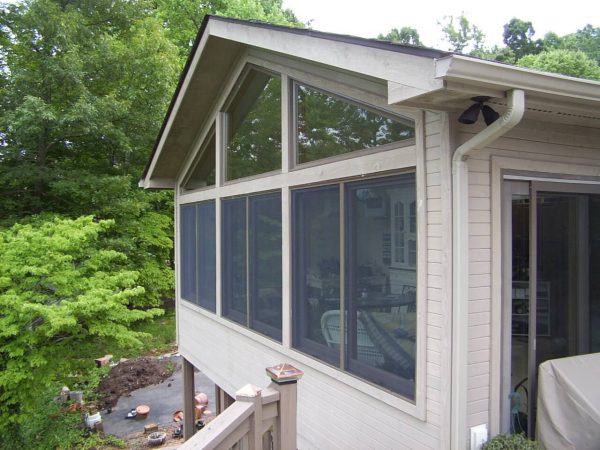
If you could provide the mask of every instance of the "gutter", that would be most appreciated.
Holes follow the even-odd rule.
[[[467,160],[472,153],[485,147],[506,133],[521,121],[525,108],[525,95],[523,90],[514,89],[507,92],[508,109],[499,119],[456,149],[452,159],[452,209],[453,221],[452,244],[453,272],[452,283],[453,287],[452,336],[452,385],[451,418],[451,448],[456,449],[467,449],[467,401],[468,359],[468,341],[469,315],[468,311],[469,287],[469,175]]]

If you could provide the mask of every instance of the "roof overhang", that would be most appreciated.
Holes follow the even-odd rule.
[[[497,103],[502,104],[506,92],[513,89],[520,89],[526,92],[528,111],[542,113],[547,116],[578,117],[582,123],[600,126],[600,82],[538,71],[461,55],[449,55],[435,60],[433,77],[441,83],[441,87],[418,91],[401,83],[388,81],[388,100],[390,104],[447,111],[462,110],[473,96],[488,96],[494,98]]]
[[[207,16],[200,29],[168,110],[151,156],[139,184],[146,188],[174,188],[183,163],[198,137],[199,130],[206,127],[225,84],[242,55],[249,49],[260,49],[287,57],[324,65],[337,70],[346,71],[387,82],[388,103],[412,107],[446,111],[457,111],[463,109],[471,97],[483,95],[494,97],[496,103],[502,106],[506,91],[517,88],[525,90],[529,106],[546,111],[550,110],[593,122],[595,126],[599,126],[600,83],[592,81],[544,73],[441,51],[354,37],[213,16]]]

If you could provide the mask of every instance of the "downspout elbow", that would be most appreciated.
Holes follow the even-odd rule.
[[[467,159],[472,151],[483,148],[507,132],[519,123],[524,115],[525,107],[525,94],[523,90],[515,89],[508,92],[507,97],[508,109],[501,117],[485,129],[457,148],[453,156],[453,166],[459,161],[463,161]]]

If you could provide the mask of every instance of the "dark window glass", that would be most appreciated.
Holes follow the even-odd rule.
[[[222,204],[223,240],[223,315],[243,325],[247,325],[247,251],[246,198],[238,198],[240,199],[224,200]]]
[[[293,306],[294,327],[293,340],[294,347],[332,364],[339,365],[340,352],[340,250],[339,185],[293,191],[293,265],[294,269],[293,284],[294,299]]]
[[[198,304],[214,312],[216,311],[216,238],[215,205],[214,201],[197,204],[198,238],[198,251],[197,255],[198,265]]]
[[[281,299],[282,295],[281,260],[281,193],[275,193],[228,200],[224,200],[222,209],[223,213],[223,315],[237,322],[276,339],[281,341]]]
[[[346,183],[343,193],[345,214],[340,225],[340,185],[294,191],[292,196],[293,228],[293,346],[326,362],[339,366],[343,357],[345,370],[412,400],[415,396],[416,308],[416,265],[400,264],[394,257],[394,233],[409,233],[412,223],[411,208],[400,209],[399,203],[409,205],[415,201],[415,174],[397,176],[357,182]],[[339,236],[341,231],[345,236],[345,271],[340,275],[340,257]],[[407,260],[416,259],[416,232],[404,247],[409,249]],[[344,314],[340,314],[340,285],[344,286]],[[345,324],[345,340],[340,339],[342,316]]]
[[[215,183],[215,161],[216,143],[214,129],[211,133],[206,145],[202,149],[197,161],[194,162],[189,176],[184,184],[184,188],[188,190],[196,189],[207,186],[213,186]]]
[[[347,153],[407,139],[414,137],[414,123],[408,119],[392,118],[349,102],[338,97],[306,86],[296,85],[297,129],[297,135],[298,163],[303,163],[323,158]]]
[[[347,277],[346,284],[347,343],[346,366],[349,371],[414,400],[416,317],[416,267],[399,267],[392,264],[388,248],[390,235],[394,227],[393,207],[399,198],[407,198],[406,205],[411,203],[410,195],[414,196],[415,177],[411,174],[397,177],[346,184]]]
[[[185,205],[180,208],[181,217],[180,218],[180,245],[181,257],[180,255],[181,297],[184,299],[192,302],[196,302],[197,295],[196,262],[196,205]]]
[[[234,98],[227,111],[227,179],[230,180],[260,174],[281,168],[281,79],[277,76],[256,70],[250,69],[244,78],[240,86],[238,95]]]
[[[252,310],[251,328],[281,341],[281,306],[282,298],[281,245],[281,197],[278,193],[274,194],[249,197],[250,225],[249,229],[250,245],[249,249],[250,253],[249,266],[251,293],[250,302]]]

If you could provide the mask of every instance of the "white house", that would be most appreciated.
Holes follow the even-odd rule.
[[[460,55],[385,42],[219,17],[205,18],[140,185],[146,188],[174,189],[176,205],[177,330],[180,353],[231,396],[244,383],[265,384],[264,368],[285,361],[305,371],[298,388],[298,447],[302,449],[363,449],[368,448],[463,449],[482,437],[515,430],[534,432],[537,365],[548,359],[600,351],[600,276],[600,199],[600,83],[534,71]]]

